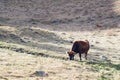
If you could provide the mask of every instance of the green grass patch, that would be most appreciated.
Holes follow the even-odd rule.
[[[92,65],[91,66],[91,67],[100,73],[99,80],[114,80],[112,79],[114,75],[114,74],[119,73],[120,73],[120,64],[116,64],[109,62],[111,61],[106,62],[102,62],[99,61],[95,62],[87,62],[86,64]]]

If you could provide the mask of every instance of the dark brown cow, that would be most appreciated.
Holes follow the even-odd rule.
[[[81,54],[84,53],[85,53],[85,58],[87,61],[87,54],[90,47],[89,45],[89,41],[87,40],[83,41],[75,41],[73,44],[71,51],[69,51],[67,52],[69,56],[70,60],[74,60],[74,55],[78,53],[79,53],[80,61],[83,60],[81,58]]]

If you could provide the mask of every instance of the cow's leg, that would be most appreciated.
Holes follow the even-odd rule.
[[[81,53],[79,53],[80,61],[82,60],[81,57]]]
[[[85,54],[85,58],[87,61],[87,51]]]

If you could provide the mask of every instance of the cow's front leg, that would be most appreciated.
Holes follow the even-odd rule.
[[[87,51],[85,54],[85,58],[87,61]]]
[[[81,53],[79,53],[80,61],[82,61],[81,57]]]

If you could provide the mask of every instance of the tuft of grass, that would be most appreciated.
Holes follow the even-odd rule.
[[[108,36],[117,36],[117,35],[114,30],[115,29],[111,29],[107,31],[106,34]]]
[[[111,80],[111,76],[114,74],[108,73],[106,74],[102,73],[100,77],[100,80]]]
[[[116,72],[116,70],[118,74],[120,71],[120,64],[114,64],[110,62],[100,62],[96,61],[98,62],[87,62],[86,64],[92,65],[91,66],[92,68],[100,73],[99,80],[113,80],[114,75]]]

